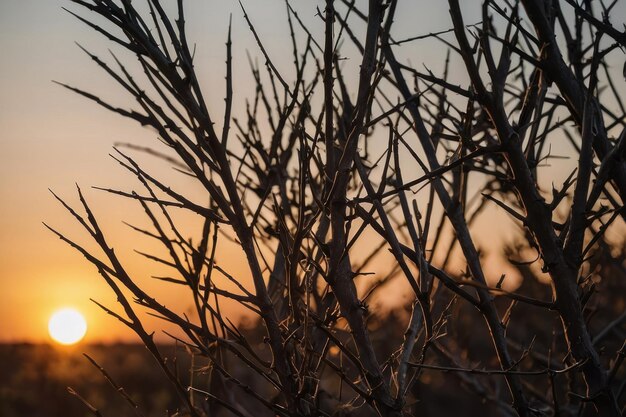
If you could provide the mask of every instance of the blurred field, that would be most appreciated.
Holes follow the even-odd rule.
[[[0,417],[71,417],[94,416],[79,399],[68,393],[67,386],[71,387],[92,404],[105,416],[135,415],[132,409],[116,392],[99,371],[83,356],[83,352],[91,355],[142,408],[146,415],[157,416],[172,415],[180,404],[178,398],[143,345],[126,344],[106,345],[84,345],[76,347],[60,347],[44,344],[0,344]],[[174,357],[174,347],[164,347],[164,353],[171,349],[173,361],[179,362],[182,380],[188,379],[184,370],[189,369],[189,360],[184,351]]]
[[[133,416],[138,415],[107,381],[103,375],[82,354],[91,356],[139,406],[143,416],[173,417],[183,405],[172,386],[146,349],[140,344],[86,345],[67,347],[44,344],[0,344],[0,417],[81,417],[95,415],[77,398],[69,394],[67,387],[71,387],[97,409],[103,417]],[[496,415],[498,410],[474,394],[469,394],[460,388],[459,381],[446,382],[439,373],[432,373],[412,388],[425,399],[421,403],[421,415],[428,417],[433,416],[450,415],[462,409],[465,416]],[[378,329],[374,342],[378,355],[388,358],[393,352],[389,349],[403,337],[403,320],[392,314],[383,322],[374,321],[370,324]],[[213,391],[219,396],[253,411],[255,416],[271,416],[268,410],[228,382],[221,380],[222,387]],[[190,357],[183,347],[159,346],[171,368],[176,370],[182,383],[187,385],[189,381]],[[258,392],[271,391],[267,384],[227,355],[224,359],[231,364],[232,374]],[[197,357],[193,367],[197,371],[194,376],[194,386],[205,388],[209,385],[207,375],[200,370],[207,363],[206,359]],[[267,356],[266,347],[262,342],[263,334],[259,327],[242,329],[255,344],[256,349]],[[326,406],[340,416],[373,416],[365,409],[347,411],[330,404]],[[330,376],[322,383],[322,390],[334,391],[338,382]],[[223,417],[235,415],[220,407],[213,409],[211,415]],[[206,406],[204,396],[196,394],[197,406]],[[353,392],[344,385],[345,396],[352,396]]]
[[[68,393],[67,386],[71,387],[107,417],[137,416],[129,405],[83,355],[88,353],[140,407],[143,416],[173,417],[183,404],[155,361],[142,344],[88,345],[64,347],[43,344],[0,344],[0,417],[80,417],[93,415],[80,400]],[[493,399],[504,387],[504,379],[487,375],[426,370],[411,388],[420,417],[458,416],[477,417],[503,416],[502,410]],[[510,329],[508,334],[515,356],[524,358],[518,369],[528,371],[545,369],[549,360],[553,369],[562,369],[568,364],[559,357],[549,358],[546,353],[565,349],[563,338],[554,330],[559,328],[558,316],[553,312],[550,320],[546,320],[543,312],[531,305],[520,303],[510,315],[521,324]],[[456,367],[464,365],[477,369],[496,369],[498,365],[493,356],[490,339],[479,312],[467,304],[451,303],[448,314],[459,319],[446,325],[447,340],[441,346],[452,352],[459,352],[452,361],[433,351],[429,356],[431,364]],[[196,356],[192,367],[190,356],[181,346],[161,345],[160,350],[167,360],[168,367],[176,373],[183,386],[190,386],[189,369],[195,369],[193,387],[210,391],[220,398],[243,409],[255,417],[269,417],[273,414],[233,383],[214,373],[212,380],[206,372],[209,362],[206,357]],[[594,337],[604,335],[598,344],[602,352],[601,359],[609,366],[623,342],[626,330],[624,320],[623,279],[599,281],[593,301],[587,307],[592,313],[588,325]],[[403,338],[406,324],[406,311],[396,311],[385,317],[370,316],[368,323],[373,336],[372,341],[378,358],[390,358]],[[354,392],[327,369],[321,373],[319,403],[334,416],[374,416],[366,407],[351,410],[343,408],[326,393],[343,392],[344,398],[353,398]],[[277,394],[268,383],[231,355],[223,352],[220,359],[234,378],[267,398],[271,398]],[[555,376],[555,389],[559,398],[563,399],[562,415],[578,415],[579,403],[569,401],[568,391],[573,387],[582,392],[583,388],[574,378],[575,372]],[[270,360],[263,327],[253,326],[239,329],[262,359]],[[235,415],[198,393],[194,396],[196,407],[212,417],[229,417]],[[547,287],[528,274],[518,291],[539,299]],[[533,392],[544,393],[550,390],[550,380],[545,374],[525,378],[526,387]],[[613,386],[621,406],[625,405],[626,369],[622,366],[615,375]],[[608,263],[599,263],[602,275],[622,278],[624,273]],[[496,304],[503,314],[511,303],[504,297],[497,297]],[[337,330],[336,336],[349,345],[350,332]],[[328,358],[337,365],[342,359],[332,350]],[[588,406],[582,416],[594,415],[593,409]],[[611,322],[618,316],[621,321]]]

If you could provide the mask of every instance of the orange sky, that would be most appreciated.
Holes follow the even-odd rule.
[[[120,250],[130,253],[136,243],[145,244],[141,239],[128,241],[128,230],[120,224],[122,219],[140,221],[137,212],[119,204],[119,199],[91,189],[91,185],[130,189],[132,179],[107,155],[115,142],[152,143],[155,135],[72,94],[51,82],[57,80],[85,88],[121,105],[133,103],[110,82],[73,43],[78,41],[92,51],[105,55],[109,45],[99,36],[60,9],[70,6],[68,1],[43,0],[0,1],[0,159],[0,318],[0,341],[47,340],[46,323],[51,312],[61,307],[72,306],[84,311],[90,327],[85,341],[109,341],[131,338],[130,333],[90,302],[90,296],[109,306],[114,306],[114,298],[93,267],[44,228],[43,221],[79,239],[88,241],[48,192],[48,188],[75,203],[75,181],[82,186],[114,243],[121,242]],[[235,1],[190,0],[186,4],[190,38],[198,42],[196,63],[204,77],[202,83],[215,94],[207,94],[209,107],[221,113],[223,103],[224,49],[229,13],[233,12],[233,29],[235,72],[235,111],[241,108],[250,86],[245,51],[258,56],[257,49]],[[261,36],[278,65],[290,65],[291,56],[282,53],[289,48],[283,0],[251,1],[243,1]],[[406,10],[401,8],[396,18],[399,38],[448,28],[447,7],[422,0]],[[406,49],[414,66],[426,61],[432,67],[439,69],[444,48],[422,48],[418,45],[409,45]],[[315,6],[323,7],[323,2],[293,1],[300,14],[320,34],[324,26],[315,16]],[[183,308],[175,291],[160,292],[154,283],[149,283],[166,304]],[[132,269],[145,276],[156,271],[132,253]],[[238,264],[229,257],[229,248],[218,255],[223,265],[236,270]],[[428,2],[428,13],[415,13],[416,8]]]
[[[88,241],[49,193],[48,188],[75,202],[74,182],[81,184],[111,235],[111,239],[129,235],[121,223],[129,208],[119,206],[119,200],[88,188],[94,184],[130,188],[133,180],[108,156],[115,142],[154,143],[155,135],[94,105],[52,83],[56,80],[86,88],[122,105],[132,103],[75,45],[75,41],[100,54],[107,54],[109,44],[60,8],[72,7],[68,1],[25,0],[0,3],[0,49],[4,56],[0,63],[0,141],[2,160],[0,169],[0,273],[0,340],[47,340],[46,323],[51,312],[63,306],[73,306],[83,311],[90,325],[86,341],[112,340],[129,337],[129,332],[99,310],[88,298],[92,297],[108,305],[114,305],[114,299],[92,266],[43,227],[42,220],[78,239]],[[190,20],[190,34],[201,46],[196,57],[206,67],[219,67],[218,71],[204,70],[204,84],[221,92],[209,101],[209,106],[223,106],[222,88],[226,37],[229,13],[233,13],[233,31],[238,63],[246,63],[245,49],[255,52],[253,41],[245,26],[236,2],[213,2],[188,0],[188,16],[199,16]],[[250,2],[248,8],[268,42],[279,45],[284,33],[272,32],[272,9]],[[132,265],[138,271],[148,276],[150,265],[134,256]],[[284,3],[273,1],[273,12],[284,15]],[[160,298],[165,302],[179,303],[169,291]],[[242,76],[246,66],[239,65],[235,75]]]
[[[83,311],[90,323],[86,341],[107,341],[131,337],[129,332],[89,301],[90,296],[110,306],[115,305],[111,292],[89,263],[43,228],[43,221],[84,242],[86,238],[48,192],[48,188],[75,203],[75,181],[83,187],[115,244],[130,253],[133,268],[145,277],[155,272],[154,267],[132,254],[128,237],[137,238],[121,225],[121,220],[129,217],[128,207],[119,204],[119,199],[88,188],[91,184],[129,189],[133,181],[108,155],[114,142],[151,144],[155,135],[94,105],[52,83],[56,80],[85,88],[121,105],[133,103],[73,44],[77,41],[91,50],[106,56],[108,43],[62,10],[61,6],[73,8],[67,1],[25,0],[0,3],[0,49],[4,56],[0,63],[0,143],[3,162],[0,166],[0,272],[0,340],[47,340],[46,323],[52,311],[64,306],[73,306]],[[196,59],[206,87],[219,93],[207,94],[209,107],[221,112],[224,88],[223,84],[226,34],[229,14],[233,13],[233,28],[235,83],[235,112],[242,107],[250,85],[246,54],[258,55],[258,50],[244,22],[237,2],[193,0],[186,2],[190,38],[198,42]],[[291,57],[282,53],[290,47],[285,20],[285,6],[282,0],[243,1],[257,29],[279,66],[291,66]],[[315,16],[317,3],[300,0],[292,4],[319,35],[324,26]],[[443,8],[424,22],[424,30],[440,30],[445,23],[447,10]],[[164,292],[146,279],[165,303],[185,308],[171,291]],[[228,250],[219,255],[223,264],[230,267]],[[429,50],[423,59],[439,57],[436,51]],[[130,220],[141,221],[137,212],[130,211]],[[405,20],[399,12],[399,26]],[[406,37],[415,33],[407,28]]]

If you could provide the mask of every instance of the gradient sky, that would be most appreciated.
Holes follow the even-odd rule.
[[[76,46],[74,41],[106,57],[109,43],[61,9],[65,7],[76,10],[67,0],[23,0],[0,2],[0,141],[0,265],[0,340],[47,340],[46,323],[52,311],[64,306],[73,306],[85,312],[90,326],[86,341],[126,339],[131,334],[89,302],[90,296],[108,305],[114,305],[114,299],[92,266],[43,227],[42,220],[81,241],[88,241],[50,194],[48,188],[72,202],[76,202],[74,183],[81,184],[114,243],[128,231],[121,226],[121,219],[139,215],[118,204],[120,200],[88,188],[95,185],[129,189],[132,179],[108,155],[115,142],[151,143],[155,135],[55,85],[53,79],[87,89],[121,105],[133,104]],[[186,0],[190,38],[198,43],[197,59],[206,89],[210,108],[220,112],[223,104],[225,43],[229,14],[233,14],[233,30],[235,73],[235,112],[241,108],[250,84],[247,67],[246,51],[257,57],[259,53],[236,1]],[[279,66],[291,64],[291,56],[283,53],[289,47],[283,0],[243,1],[263,40]],[[323,8],[323,2],[300,1],[291,2],[315,33],[322,33],[323,25],[315,16],[317,6]],[[447,23],[447,7],[420,17],[420,33],[444,28]],[[406,13],[398,13],[398,27],[405,27],[407,37],[416,33]],[[133,265],[139,273],[149,274],[149,267],[138,260]],[[164,302],[179,303],[173,293],[161,294]],[[421,59],[438,57],[440,52],[429,50]]]
[[[53,310],[66,305],[77,307],[86,314],[90,327],[87,340],[111,340],[128,337],[129,333],[112,319],[107,317],[89,301],[90,296],[109,305],[114,305],[110,290],[103,283],[92,266],[53,236],[41,223],[45,221],[72,236],[88,241],[48,192],[48,187],[71,201],[76,201],[74,183],[82,185],[111,235],[112,242],[122,229],[120,221],[125,210],[116,199],[88,189],[92,184],[129,188],[131,179],[108,155],[115,142],[149,143],[155,135],[98,107],[52,83],[56,80],[85,88],[122,105],[132,103],[75,45],[76,41],[90,49],[106,56],[109,43],[63,11],[62,6],[76,9],[69,1],[25,0],[0,2],[0,49],[4,57],[0,61],[0,141],[2,160],[0,167],[0,286],[0,340],[46,340],[46,321]],[[198,59],[210,66],[217,66],[220,70],[204,72],[208,87],[219,88],[219,95],[210,95],[210,105],[221,105],[226,32],[229,14],[233,13],[233,30],[238,60],[245,62],[245,48],[255,52],[253,43],[245,26],[236,2],[214,2],[196,0],[187,2],[191,37],[199,41]],[[267,33],[273,22],[272,9],[250,2],[249,9],[269,42],[275,43],[284,33]],[[284,13],[281,1],[271,3],[274,13]],[[173,296],[163,301],[177,302]]]
[[[95,185],[129,189],[132,179],[108,155],[115,142],[153,143],[155,135],[133,123],[114,115],[52,83],[57,80],[87,89],[121,105],[133,104],[75,45],[75,41],[105,57],[109,44],[60,8],[65,7],[76,9],[68,0],[1,0],[0,6],[0,156],[0,303],[0,340],[47,340],[46,323],[51,312],[63,306],[73,306],[85,312],[90,326],[86,341],[110,341],[129,338],[130,333],[90,302],[90,296],[112,307],[114,299],[92,266],[43,227],[42,220],[77,238],[87,240],[49,193],[48,188],[76,203],[74,183],[81,184],[114,243],[128,231],[121,226],[121,218],[134,220],[138,214],[118,203],[119,199],[88,188]],[[223,106],[225,43],[229,14],[232,13],[235,69],[235,111],[241,108],[250,84],[247,72],[246,49],[254,56],[260,55],[236,1],[191,0],[186,2],[190,38],[198,42],[197,61],[210,108],[220,113]],[[243,1],[263,40],[279,66],[291,64],[285,19],[285,7],[282,0]],[[396,27],[398,38],[449,28],[446,4],[423,0],[399,9]],[[446,49],[409,44],[406,49],[413,65],[441,63]],[[315,33],[321,33],[323,25],[315,16],[315,6],[323,7],[323,2],[300,0],[292,3]],[[160,297],[165,303],[177,304],[176,294],[170,291]],[[137,260],[132,266],[137,272],[149,274],[150,268]],[[124,240],[120,249],[130,251],[132,244]],[[223,264],[229,264],[227,247],[222,255]],[[472,12],[466,19],[474,23],[477,14]]]

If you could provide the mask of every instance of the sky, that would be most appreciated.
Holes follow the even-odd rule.
[[[0,169],[0,258],[0,340],[47,340],[46,325],[51,312],[61,307],[72,306],[86,314],[90,327],[86,341],[111,341],[130,338],[130,332],[103,313],[89,300],[90,296],[107,305],[114,305],[114,297],[93,268],[80,256],[53,236],[43,225],[43,221],[71,236],[86,239],[51,195],[49,189],[75,203],[75,183],[81,185],[99,213],[113,240],[122,233],[121,219],[129,213],[116,200],[90,189],[92,185],[125,187],[132,179],[108,156],[114,143],[148,141],[155,137],[152,133],[114,115],[54,84],[54,80],[82,87],[124,105],[130,100],[78,49],[75,42],[101,54],[106,54],[110,44],[64,11],[62,7],[77,10],[69,1],[25,0],[0,2],[0,49],[3,55],[0,65],[0,141],[2,160]],[[228,19],[232,12],[234,41],[238,49],[237,59],[243,60],[245,51],[254,47],[236,2],[212,2],[193,0],[187,2],[190,19],[190,35],[203,45],[198,57],[210,66],[220,66],[218,71],[205,71],[207,85],[222,84]],[[246,6],[269,43],[285,34],[268,31],[275,17],[271,13],[284,12],[280,2],[274,1],[271,8],[260,7],[253,2]],[[209,105],[221,105],[223,99],[221,87]],[[173,296],[163,301],[177,302]]]
[[[116,304],[111,292],[88,262],[60,241],[42,225],[43,221],[79,240],[88,241],[70,217],[50,195],[49,189],[76,204],[75,184],[81,185],[114,243],[119,241],[120,249],[131,254],[136,241],[127,239],[128,233],[121,220],[137,220],[141,214],[119,203],[119,199],[89,188],[94,185],[128,189],[133,179],[108,156],[116,142],[130,142],[147,145],[156,138],[154,133],[103,109],[55,84],[54,80],[84,88],[120,105],[127,105],[131,101],[76,46],[75,41],[105,57],[109,43],[64,11],[62,7],[78,9],[65,0],[1,0],[0,6],[0,159],[0,341],[47,341],[46,322],[53,311],[66,306],[78,308],[85,314],[90,327],[85,341],[106,342],[134,339],[126,329],[92,303],[90,297],[109,306]],[[232,13],[235,89],[235,111],[242,108],[251,79],[247,74],[247,51],[254,56],[261,56],[236,1],[190,0],[186,2],[190,38],[197,42],[197,62],[210,109],[220,113],[223,106],[225,43],[229,17]],[[279,68],[291,64],[291,55],[283,53],[289,45],[284,2],[280,0],[242,1]],[[421,0],[417,2],[405,2],[397,14],[396,27],[398,39],[449,28],[446,4]],[[412,65],[428,62],[431,67],[443,61],[445,49],[408,45],[405,50]],[[323,24],[316,16],[316,7],[323,8],[323,1],[298,0],[291,3],[318,36],[323,30]],[[224,264],[237,270],[236,256],[230,256],[227,244],[220,255]],[[135,255],[132,267],[140,274],[149,275],[152,269]],[[166,304],[180,305],[177,292],[168,291],[159,295]],[[157,284],[146,282],[147,286],[158,292]],[[468,22],[478,20],[469,12]]]
[[[70,202],[76,203],[75,183],[81,186],[110,236],[110,240],[128,252],[133,250],[121,221],[138,219],[140,214],[119,203],[119,199],[91,189],[95,185],[129,189],[133,179],[109,157],[113,144],[120,142],[151,144],[154,134],[97,106],[52,82],[57,81],[84,88],[120,105],[129,105],[129,99],[77,47],[76,42],[106,58],[108,42],[64,11],[62,7],[77,10],[68,0],[2,0],[0,9],[0,116],[0,250],[0,341],[47,341],[46,324],[53,311],[68,306],[77,308],[84,313],[90,326],[85,341],[112,341],[132,339],[131,333],[88,300],[93,298],[106,305],[115,306],[115,299],[95,270],[85,259],[64,244],[43,226],[43,221],[83,243],[89,241],[50,193],[49,188]],[[198,44],[196,61],[200,67],[209,107],[220,112],[223,105],[225,44],[229,18],[232,13],[235,90],[234,112],[242,108],[250,78],[247,72],[247,52],[256,57],[261,56],[236,1],[186,0],[189,36]],[[291,65],[291,56],[283,53],[289,47],[283,0],[248,1],[243,2],[260,35],[279,67]],[[324,2],[292,1],[302,17],[319,36],[323,30],[323,24],[315,15]],[[447,23],[447,9],[443,8],[423,17],[422,31],[441,30]],[[398,27],[406,27],[406,37],[415,33],[404,13],[398,13]],[[149,265],[135,257],[133,266],[139,274],[150,274]],[[174,293],[159,294],[165,303],[180,304]],[[417,59],[438,58],[439,51],[427,50]],[[223,262],[229,264],[229,256],[225,252]]]

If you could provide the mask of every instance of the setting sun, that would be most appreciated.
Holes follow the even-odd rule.
[[[74,309],[66,308],[56,311],[50,318],[48,328],[50,336],[57,342],[64,345],[70,345],[79,342],[85,335],[87,328],[86,322],[82,314]]]

